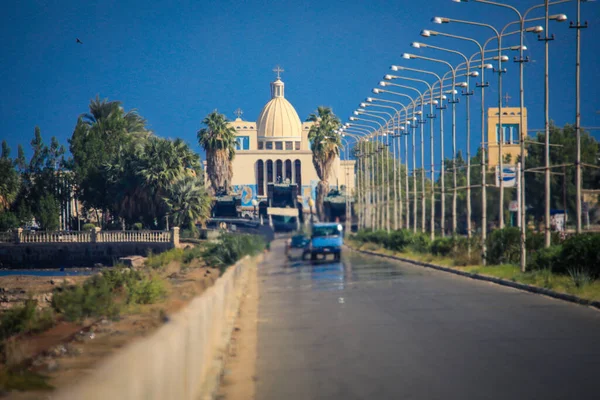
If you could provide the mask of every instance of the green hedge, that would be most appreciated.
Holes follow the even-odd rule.
[[[561,273],[567,273],[572,269],[582,269],[587,271],[593,278],[600,278],[600,234],[596,233],[586,233],[578,235],[573,235],[564,241],[556,264],[552,270]]]
[[[528,255],[528,270],[550,270],[556,273],[567,274],[574,269],[586,271],[592,278],[600,279],[600,233],[588,233],[571,236],[561,243],[559,233],[553,233],[551,239],[552,246],[544,248],[544,233],[527,232],[526,247]],[[395,251],[404,251],[409,250],[420,253],[430,253],[437,256],[452,257],[455,261],[455,265],[478,264],[481,248],[481,237],[466,238],[457,236],[439,237],[431,242],[426,234],[414,234],[408,230],[393,231],[389,233],[384,230],[361,230],[352,238],[363,243],[376,243],[387,249]],[[487,259],[488,265],[512,264],[518,265],[520,261],[520,227],[508,227],[503,229],[498,229],[491,232],[487,239]]]

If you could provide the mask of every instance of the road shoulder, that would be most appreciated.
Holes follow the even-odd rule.
[[[224,371],[219,390],[217,394],[217,399],[238,400],[253,400],[256,395],[256,368],[258,333],[257,325],[258,321],[258,302],[259,296],[257,270],[255,266],[250,273],[246,290],[241,303],[238,317],[234,326]]]

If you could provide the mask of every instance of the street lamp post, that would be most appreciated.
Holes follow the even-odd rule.
[[[502,157],[504,136],[503,138],[502,115],[502,74],[506,71],[502,67],[503,58],[501,52],[502,44],[502,37],[496,28],[489,24],[470,21],[460,20],[441,17],[433,17],[432,22],[439,24],[453,22],[471,25],[486,27],[492,30],[495,34],[498,45],[498,53],[497,57],[498,67],[495,71],[498,75],[498,141],[499,168],[500,172],[499,187],[499,228],[504,228],[504,186],[502,177],[503,171],[503,159]]]
[[[376,212],[373,216],[373,227],[377,226],[381,229],[381,221],[377,218],[377,207],[381,205],[382,197],[381,198],[378,189],[374,194],[374,199],[376,204],[375,209]],[[376,120],[369,119],[365,118],[360,118],[355,116],[348,118],[352,121],[357,121],[355,120],[371,123],[378,125],[380,129],[376,131],[376,136],[378,136],[379,132],[384,130],[383,125]],[[381,178],[377,166],[373,171],[373,180],[374,188],[375,190],[376,175],[379,180]],[[362,115],[366,114],[368,116],[374,116],[382,119],[386,121],[384,118],[377,116],[364,113]],[[374,149],[375,154],[378,154],[378,150]],[[377,144],[377,137],[375,141]]]
[[[392,79],[403,79],[415,81],[427,84],[430,95],[430,99],[429,103],[430,107],[430,111],[427,117],[430,121],[430,171],[431,189],[430,200],[431,204],[430,217],[430,239],[434,241],[435,235],[435,175],[434,152],[434,128],[433,119],[437,118],[433,111],[433,107],[437,105],[438,101],[434,99],[433,86],[424,80],[400,76],[391,76]],[[435,76],[438,80],[442,79],[438,75],[432,72],[423,70],[417,69],[394,65],[389,68],[394,71],[408,71],[424,73]],[[423,188],[424,186],[424,173],[423,175]]]
[[[370,145],[367,145],[369,138],[373,136],[374,132],[374,128],[372,126],[355,123],[346,123],[344,126],[346,132],[350,131],[363,136],[359,149],[361,150],[361,155],[364,160],[362,163],[363,179],[363,208],[362,212],[363,216],[363,228],[374,228],[374,214],[371,205],[373,204],[374,172],[369,163],[372,156]]]
[[[388,144],[390,135],[392,139],[393,179],[393,193],[394,197],[393,208],[393,224],[394,230],[398,230],[398,203],[397,176],[396,149],[397,147],[395,138],[401,136],[396,133],[397,124],[394,122],[400,117],[399,112],[401,111],[391,106],[390,106],[373,103],[373,101],[378,99],[368,98],[363,102],[359,104],[363,109],[367,107],[376,107],[395,110],[395,114],[393,117],[390,115],[391,118],[392,128],[391,132],[388,132]]]
[[[400,123],[401,116],[400,111],[404,111],[407,116],[407,107],[401,102],[378,98],[368,97],[366,100],[367,104],[380,107],[390,107],[373,103],[376,102],[380,102],[397,105],[401,107],[401,109],[392,108],[396,111],[396,122],[394,138],[398,138],[402,136],[402,132],[405,128]],[[400,182],[401,178],[401,171],[397,171],[398,173],[394,175],[394,185],[397,186],[397,194],[395,191],[394,206],[394,210],[397,214],[399,218],[399,227],[402,228],[403,224],[403,214],[402,191],[402,187]],[[397,141],[393,141],[394,151],[397,155],[399,160],[401,160],[401,148],[400,140]],[[398,161],[394,161],[394,168],[396,172],[397,168]],[[400,208],[396,211],[396,205]],[[394,159],[396,160],[396,156],[394,154]],[[377,89],[378,93],[381,89]]]
[[[410,206],[409,187],[409,183],[408,173],[409,169],[408,162],[408,141],[405,135],[405,190],[406,212],[406,228],[409,229],[410,227]],[[408,98],[414,109],[415,103],[414,99],[410,96],[406,94],[378,88],[374,88],[372,91],[376,94],[383,93],[387,93]],[[406,106],[405,110],[406,114],[408,109]],[[408,119],[408,115],[406,118]],[[408,133],[405,134],[408,135]]]
[[[586,0],[577,0],[577,21],[574,25],[571,21],[570,28],[576,29],[576,113],[575,125],[576,133],[576,158],[575,162],[576,174],[576,233],[581,233],[582,229],[582,203],[583,199],[582,194],[582,181],[581,158],[581,124],[580,101],[581,94],[580,89],[580,69],[581,47],[581,34],[580,30],[588,26],[587,20],[582,26],[581,21],[581,2]]]
[[[385,196],[384,187],[385,183],[384,174],[384,164],[383,166],[384,158],[384,149],[381,144],[378,144],[375,151],[380,155],[380,168],[375,168],[378,170],[380,183],[379,188],[380,192],[378,194],[380,210],[378,214],[379,224],[378,224],[381,229],[384,225],[384,221],[386,221],[385,214],[385,204],[384,200]],[[382,119],[387,126],[387,120],[376,113],[356,110],[353,114],[364,116]],[[380,134],[377,136],[384,136],[386,130],[384,126],[378,123],[380,127]],[[389,233],[389,218],[387,218],[387,230]],[[375,122],[374,120],[371,122]]]
[[[417,228],[417,220],[418,222],[417,213],[417,188],[416,165],[416,154],[415,135],[413,132],[412,143],[412,153],[413,175],[413,230],[416,234]],[[413,107],[413,115],[422,115],[422,102],[423,94],[417,89],[411,86],[397,84],[385,81],[381,81],[379,84],[384,87],[389,86],[393,86],[413,90],[417,92],[421,101],[421,111],[415,110],[416,104]],[[410,126],[414,131],[421,125],[421,139],[423,136],[423,126],[421,120],[415,117],[413,117],[414,124]],[[424,205],[423,207],[422,213],[423,219],[423,230],[424,228]],[[387,79],[388,75],[383,78]]]

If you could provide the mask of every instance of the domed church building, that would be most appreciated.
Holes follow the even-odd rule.
[[[298,114],[292,105],[285,97],[285,86],[279,75],[280,69],[276,68],[278,75],[275,81],[271,83],[271,98],[263,108],[255,122],[241,119],[241,112],[237,110],[237,118],[229,124],[235,128],[237,137],[236,153],[233,163],[233,175],[232,182],[233,190],[241,195],[242,208],[252,209],[252,200],[255,199],[259,202],[267,198],[268,183],[283,184],[288,183],[297,184],[298,192],[302,197],[304,211],[309,212],[308,200],[316,198],[316,189],[319,179],[313,165],[311,148],[307,137],[313,122],[302,122]],[[346,186],[351,192],[354,187],[354,160],[344,161],[338,158],[334,163],[333,170],[329,180],[332,189]]]

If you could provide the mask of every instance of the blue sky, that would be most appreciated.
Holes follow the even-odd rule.
[[[38,0],[2,1],[0,15],[0,138],[7,139],[15,156],[18,142],[27,146],[38,124],[46,141],[54,134],[65,145],[79,116],[95,96],[122,101],[126,109],[136,108],[158,136],[183,138],[200,151],[195,138],[203,117],[215,108],[232,118],[235,108],[243,108],[245,119],[254,120],[269,97],[269,83],[274,78],[273,67],[279,63],[285,70],[286,95],[303,119],[319,105],[329,105],[344,121],[394,64],[431,69],[443,74],[444,66],[419,60],[403,60],[400,55],[405,51],[459,63],[461,58],[430,49],[412,49],[411,41],[423,41],[443,47],[451,47],[470,55],[477,49],[469,43],[445,38],[420,38],[420,31],[427,28],[484,40],[490,37],[490,30],[457,24],[435,25],[429,21],[435,15],[491,23],[499,28],[516,18],[509,11],[473,2],[457,4],[449,0],[411,1],[284,1],[240,1]],[[550,32],[557,37],[550,44],[551,118],[559,125],[574,121],[574,62],[575,32],[567,23],[552,23]],[[590,22],[590,28],[582,31],[582,120],[584,126],[600,126],[598,91],[600,42],[594,39],[600,26],[599,3],[582,4],[584,18]],[[526,39],[531,61],[526,67],[526,105],[530,111],[529,128],[543,127],[543,82],[544,46],[533,34]],[[513,97],[509,105],[518,106],[518,66],[510,60],[503,90]],[[486,106],[494,106],[497,95],[496,78],[488,73],[491,86],[486,92]],[[566,13],[571,21],[575,18],[575,2],[550,7],[553,13]],[[523,11],[541,0],[514,0],[509,3]],[[464,104],[463,100],[458,106],[459,131],[464,120]],[[476,116],[481,103],[473,96],[473,112]],[[466,146],[463,134],[459,134],[459,148]],[[471,129],[479,133],[479,124],[475,121]],[[544,16],[541,9],[531,17]],[[507,44],[518,44],[515,36]],[[75,38],[81,38],[83,45],[76,44]],[[470,145],[474,149],[479,143],[478,139]]]

